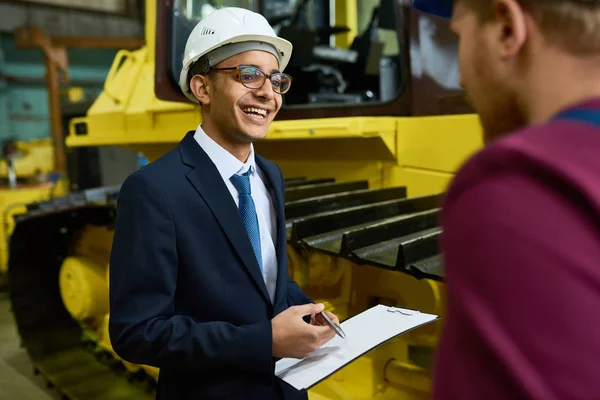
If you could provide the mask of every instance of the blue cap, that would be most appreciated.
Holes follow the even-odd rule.
[[[450,19],[452,16],[453,4],[453,0],[413,0],[413,8],[414,8],[422,12],[432,14],[443,18]]]

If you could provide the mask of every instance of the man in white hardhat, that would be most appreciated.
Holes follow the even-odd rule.
[[[255,154],[252,143],[266,136],[269,125],[281,107],[282,95],[289,90],[292,78],[282,72],[291,57],[292,45],[278,37],[262,15],[240,8],[224,8],[216,11],[200,22],[190,34],[185,51],[180,83],[182,91],[191,100],[201,105],[202,123],[195,131],[190,131],[175,149],[127,178],[120,191],[110,269],[110,337],[116,353],[127,361],[160,367],[157,397],[161,399],[307,399],[306,393],[297,391],[274,376],[277,358],[309,356],[336,333],[322,318],[323,305],[313,303],[289,277],[287,263],[283,175],[275,164]],[[335,314],[326,313],[338,325]]]

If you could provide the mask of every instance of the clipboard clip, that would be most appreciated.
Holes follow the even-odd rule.
[[[404,315],[410,316],[421,313],[417,310],[409,310],[395,307],[391,306],[392,307],[388,307],[387,311],[390,312],[395,313],[399,313],[403,315]]]

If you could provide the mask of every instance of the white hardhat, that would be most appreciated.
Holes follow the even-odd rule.
[[[273,29],[262,15],[246,9],[233,7],[217,9],[198,23],[189,35],[184,52],[183,65],[180,75],[179,84],[182,91],[191,101],[198,102],[188,85],[189,81],[189,70],[199,59],[202,64],[200,70],[206,72],[211,67],[230,57],[243,52],[253,50],[261,50],[271,52],[279,60],[279,69],[282,73],[290,59],[292,51],[292,44],[288,41],[278,37]],[[196,72],[198,67],[194,68]]]

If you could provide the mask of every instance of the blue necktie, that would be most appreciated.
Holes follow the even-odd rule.
[[[251,170],[249,170],[242,175],[233,175],[230,179],[238,191],[239,193],[239,212],[253,248],[261,271],[263,270],[262,261],[260,235],[259,225],[254,203],[251,194],[250,177],[249,177]]]

